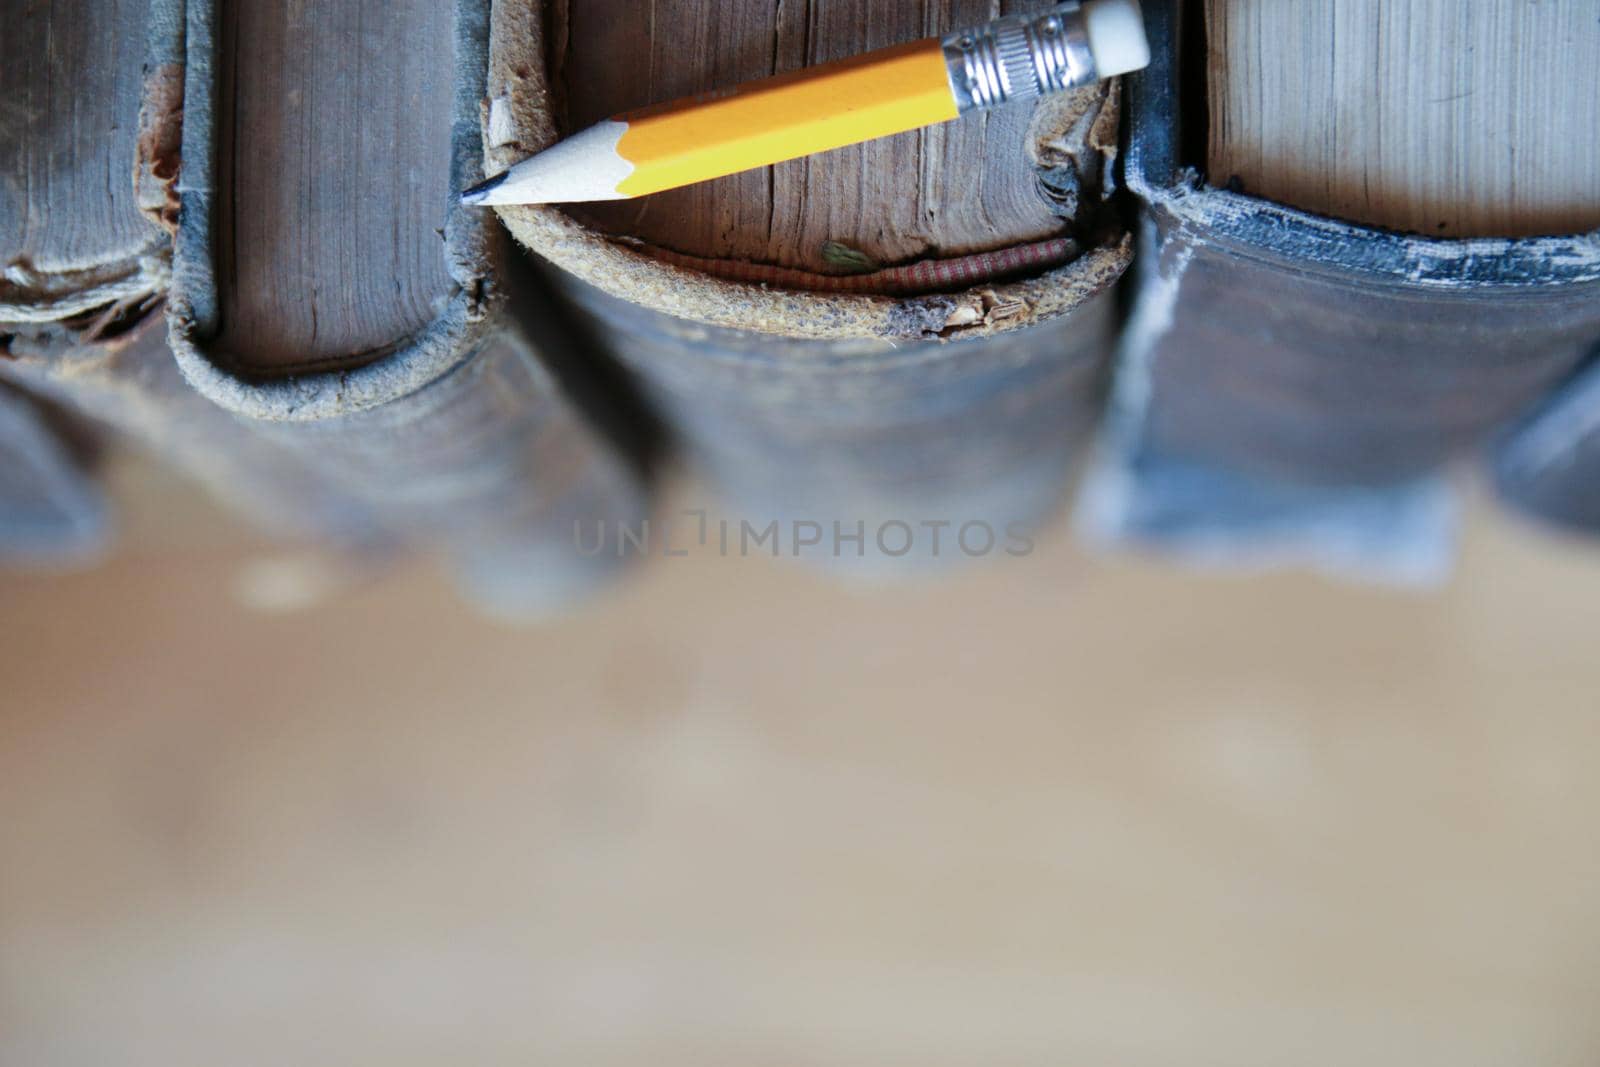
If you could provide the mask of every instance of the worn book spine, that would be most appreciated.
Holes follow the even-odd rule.
[[[0,566],[72,566],[97,560],[108,546],[109,528],[106,501],[64,440],[52,428],[33,401],[15,389],[0,384]]]
[[[1077,166],[1084,172],[1083,200],[1098,202],[1116,145],[1116,90],[1112,84],[1042,107],[1032,130],[1050,164],[1032,168],[1020,145],[1026,113],[993,120],[1016,125],[1014,155],[968,161],[964,182],[918,187],[917,135],[862,147],[866,165],[829,187],[843,165],[826,157],[650,198],[630,213],[515,206],[498,209],[514,236],[553,266],[558,284],[635,376],[720,497],[728,519],[769,535],[739,549],[805,558],[845,571],[887,573],[964,560],[1050,518],[1064,499],[1079,453],[1098,416],[1115,313],[1110,290],[1131,258],[1129,244],[1116,226],[1074,233],[1038,191],[1047,170],[1075,203]],[[502,0],[495,5],[489,89],[483,114],[488,170],[496,173],[557,138],[557,89],[590,110],[615,106],[599,89],[609,77],[595,66],[608,56],[618,79],[642,80],[633,90],[664,95],[764,72],[751,59],[787,67],[819,57],[787,53],[789,37],[766,27],[771,9],[747,3],[730,10],[687,3],[669,13],[672,26],[712,29],[725,70],[704,67],[695,51],[614,20],[601,26],[579,5]],[[1000,205],[1040,231],[1011,247],[982,248],[976,173],[1020,202]],[[563,89],[547,67],[570,34],[583,31],[600,42],[571,60]],[[833,5],[840,34],[871,23],[857,5]],[[944,220],[945,246],[974,243],[968,255],[941,257],[929,220]],[[928,137],[980,137],[979,123]],[[860,252],[865,240],[876,240],[896,262]],[[827,272],[829,257],[853,265],[857,273]],[[664,51],[661,66],[629,50]]]
[[[159,301],[132,324],[112,334],[92,337],[53,329],[17,328],[9,340],[9,358],[0,369],[0,376],[68,408],[129,440],[134,446],[167,463],[267,536],[350,552],[386,552],[390,539],[366,508],[306,463],[301,456],[243,425],[192,390],[179,371],[168,341],[162,305]]]
[[[1494,452],[1491,467],[1494,485],[1501,500],[1519,513],[1549,527],[1591,537],[1600,536],[1600,338],[1596,340],[1589,358],[1579,372],[1501,439]]]
[[[4,21],[17,36],[1,75],[9,105],[0,124],[0,151],[16,162],[1,204],[5,269],[0,284],[0,376],[115,431],[189,475],[244,517],[277,536],[365,546],[377,535],[361,509],[333,490],[313,470],[193,392],[180,375],[167,344],[162,302],[169,281],[182,105],[182,4],[127,0],[48,5],[6,0]]]
[[[1448,566],[1454,508],[1443,478],[1451,461],[1480,454],[1490,439],[1580,365],[1600,327],[1600,235],[1438,239],[1347,222],[1210,184],[1184,152],[1186,115],[1196,80],[1183,64],[1204,62],[1204,51],[1185,49],[1180,20],[1196,8],[1171,0],[1144,4],[1156,58],[1148,70],[1130,80],[1131,127],[1126,182],[1143,204],[1137,301],[1124,340],[1105,446],[1082,503],[1083,526],[1099,540],[1152,542],[1206,560],[1307,563],[1405,580],[1436,577]]]
[[[618,526],[636,521],[645,506],[639,469],[577,404],[552,364],[579,364],[573,341],[514,261],[493,216],[456,205],[458,192],[482,177],[478,114],[487,59],[488,0],[462,0],[450,9],[414,4],[385,11],[350,0],[313,12],[317,19],[383,18],[380,31],[439,61],[425,66],[418,83],[393,101],[402,133],[365,130],[360,117],[325,100],[315,115],[299,114],[304,95],[329,76],[333,91],[394,93],[400,74],[353,79],[341,39],[317,39],[297,45],[295,10],[194,0],[189,6],[180,219],[170,314],[172,342],[187,380],[211,401],[305,458],[403,544],[443,554],[469,595],[493,613],[528,617],[558,608],[616,568],[617,554],[581,550],[581,524]],[[385,199],[366,236],[408,238],[418,277],[437,280],[436,294],[420,297],[418,324],[327,313],[342,298],[399,286],[397,264],[318,245],[315,219],[371,203],[371,191],[351,185],[363,173],[410,190],[435,167],[448,169],[419,205]],[[286,165],[282,181],[334,182],[331,194],[363,198],[355,205],[303,203],[299,187],[253,171],[258,159],[231,157],[236,146],[285,133],[334,137],[327,157],[303,174]],[[303,242],[311,272],[335,257],[328,282],[337,292],[300,287],[298,268],[271,285],[243,272],[290,259],[293,248],[245,246],[246,227],[268,227],[272,240]],[[303,72],[288,62],[257,72],[247,50],[267,46],[252,19],[261,19],[310,65]],[[394,339],[370,350],[329,348],[321,338],[360,330]],[[235,203],[249,191],[288,205],[281,217],[262,218],[257,203]],[[255,336],[286,338],[265,356],[249,348]],[[306,85],[250,84],[258,77],[305,77]],[[311,326],[302,343],[294,340],[287,323],[296,315]],[[391,160],[396,135],[417,158]],[[369,60],[399,64],[395,53],[376,48]],[[426,129],[435,102],[447,129]],[[302,302],[276,312],[262,301]],[[235,52],[225,53],[218,36],[225,28]],[[289,126],[314,122],[334,125],[316,131]],[[433,21],[454,33],[438,40]]]

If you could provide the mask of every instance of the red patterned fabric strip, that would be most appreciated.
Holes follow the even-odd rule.
[[[731,281],[804,291],[863,293],[873,295],[906,296],[957,290],[1019,274],[1045,270],[1067,263],[1079,253],[1078,245],[1069,238],[1055,238],[1044,241],[950,259],[932,259],[861,274],[831,275],[746,261],[701,258],[643,245],[650,256],[668,264],[694,270]]]

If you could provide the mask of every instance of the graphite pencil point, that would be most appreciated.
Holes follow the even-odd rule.
[[[460,200],[463,204],[472,206],[484,203],[491,192],[505,181],[510,172],[507,171],[478,183],[460,193]]]

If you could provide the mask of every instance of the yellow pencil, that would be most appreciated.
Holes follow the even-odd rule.
[[[874,52],[616,116],[560,142],[461,194],[467,204],[554,203],[622,199],[649,194],[954,119],[964,112],[1062,91],[1146,66],[1149,53],[1136,0],[1071,0],[1044,11],[1006,17],[978,28]]]

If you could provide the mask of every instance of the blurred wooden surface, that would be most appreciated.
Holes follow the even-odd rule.
[[[1402,4],[1375,0],[1205,0],[1209,43],[1210,179],[1219,186],[1237,176],[1249,193],[1323,214],[1433,236],[1514,236],[1581,232],[1600,226],[1600,16],[1592,0],[1408,0]]]
[[[1600,557],[1479,516],[1459,583],[1434,597],[1326,585],[1303,577],[1203,578],[1135,560],[1088,561],[1056,537],[1028,559],[901,591],[845,592],[767,560],[654,559],[634,584],[561,625],[514,631],[473,620],[434,576],[418,571],[299,616],[243,613],[226,593],[245,555],[184,498],[157,492],[132,524],[136,543],[183,541],[77,577],[0,577],[0,1064],[364,1064],[829,1065],[1115,1064],[1119,1067],[1577,1067],[1600,1058],[1599,672],[1594,646]]]

